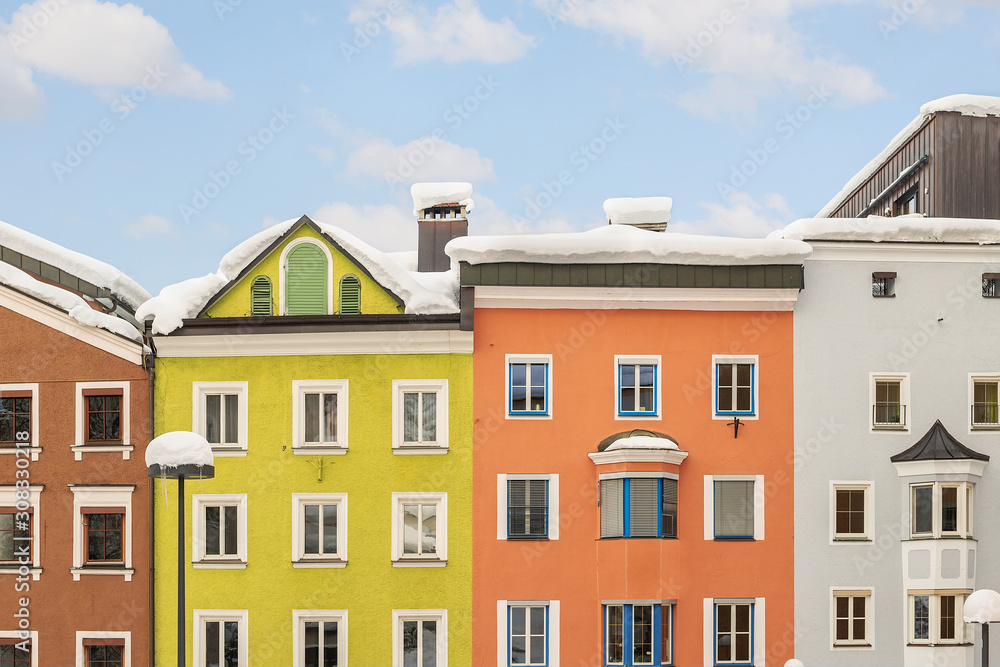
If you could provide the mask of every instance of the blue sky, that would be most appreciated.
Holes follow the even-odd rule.
[[[603,223],[602,201],[610,196],[672,196],[672,230],[753,237],[816,212],[916,114],[923,102],[955,93],[999,95],[1000,3],[996,0],[703,0],[529,0],[487,3],[482,0],[361,0],[354,2],[215,0],[121,4],[91,0],[41,0],[0,12],[0,219],[118,266],[155,294],[166,284],[213,272],[224,252],[268,224],[305,214],[345,228],[384,250],[415,249],[416,233],[408,187],[413,181],[469,180],[476,192],[469,233],[524,233],[592,228]]]

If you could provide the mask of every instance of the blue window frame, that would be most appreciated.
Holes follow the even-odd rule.
[[[549,618],[547,605],[509,605],[508,610],[508,664],[512,666],[521,665],[532,667],[546,667],[549,662]]]
[[[617,367],[618,404],[617,408],[619,416],[638,416],[653,417],[657,415],[658,409],[658,390],[659,386],[658,369],[658,364],[651,360],[639,362],[619,360]]]
[[[550,365],[549,361],[511,362],[508,366],[508,414],[513,415],[548,415],[550,404]]]
[[[673,605],[649,604],[624,604],[609,604],[604,606],[604,626],[605,632],[604,655],[604,664],[608,666],[625,665],[672,665],[673,637]]]
[[[754,602],[727,602],[715,604],[714,617],[714,665],[752,665],[754,653]]]
[[[715,366],[715,412],[719,415],[731,415],[735,416],[756,414],[756,363],[749,359],[736,361],[716,361]]]
[[[671,538],[676,537],[677,503],[677,480],[666,478],[616,478],[600,480],[601,538],[632,537],[652,537]]]
[[[549,481],[545,479],[508,479],[507,484],[507,535],[509,539],[544,539],[548,537],[548,527]]]

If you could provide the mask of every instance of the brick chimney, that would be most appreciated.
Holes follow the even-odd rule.
[[[451,261],[444,251],[445,246],[451,239],[468,235],[468,213],[474,206],[471,196],[473,187],[467,183],[417,183],[410,188],[414,203],[414,213],[417,217],[418,227],[418,272],[435,272],[446,271],[451,268]]]

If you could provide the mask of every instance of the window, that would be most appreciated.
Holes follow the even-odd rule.
[[[911,538],[928,537],[933,538],[948,537],[971,537],[973,533],[973,484],[966,482],[930,482],[911,485]]]
[[[134,447],[130,442],[129,409],[130,399],[129,382],[94,382],[76,383],[76,414],[75,443],[71,448],[75,455],[75,460],[81,460],[85,452],[122,452],[123,459],[128,460]]]
[[[615,356],[617,394],[616,399],[616,416],[621,417],[656,417],[659,413],[659,357],[633,357]]]
[[[76,665],[84,667],[130,667],[131,637],[129,632],[111,631],[76,631]]]
[[[973,635],[972,629],[963,622],[964,604],[967,592],[957,592],[937,593],[933,591],[911,591],[909,595],[909,640],[915,644],[958,644],[972,641]]]
[[[446,453],[448,446],[448,380],[392,380],[393,400],[393,445],[395,453]]]
[[[247,499],[246,494],[211,495],[195,494],[192,498],[193,527],[192,554],[194,568],[246,568],[246,559],[247,519],[246,515]]]
[[[551,355],[532,357],[522,357],[507,355],[507,416],[551,416]]]
[[[324,453],[337,454],[345,453],[348,445],[348,380],[302,380],[293,382],[293,452],[305,454],[320,451]]]
[[[870,540],[870,525],[872,514],[872,482],[831,482],[831,541],[865,541]]]
[[[497,474],[497,540],[548,539],[552,540],[559,539],[559,474]]]
[[[293,242],[287,246],[284,259],[285,275],[285,315],[321,315],[330,313],[330,300],[329,287],[331,280],[331,262],[328,249],[317,244],[304,239],[297,242]]]
[[[393,563],[395,567],[414,566],[444,566],[447,560],[447,493],[393,493],[392,535],[393,539]]]
[[[102,444],[121,444],[122,440],[121,424],[122,398],[120,394],[106,394],[101,390],[85,390],[84,394],[86,402],[87,426],[87,443]]]
[[[755,481],[751,479],[731,479],[723,480],[715,479],[714,484],[714,539],[755,539]]]
[[[1000,410],[998,410],[998,397],[1000,397],[1000,377],[994,376],[990,377],[972,377],[971,382],[972,399],[971,404],[971,430],[991,430],[1000,429]]]
[[[908,430],[907,404],[909,397],[909,374],[890,375],[876,374],[872,373],[870,377],[871,430]]]
[[[360,314],[361,310],[360,301],[360,292],[361,286],[358,277],[354,275],[345,275],[340,282],[340,314]]]
[[[37,461],[40,451],[37,424],[38,424],[38,384],[23,384],[0,384],[0,454],[16,455],[18,449],[29,448],[31,461]]]
[[[85,565],[122,564],[125,526],[125,508],[83,508],[85,535]]]
[[[601,538],[633,537],[676,537],[677,499],[677,480],[672,478],[644,476],[620,477],[621,473],[603,473],[600,478]],[[667,473],[653,473],[660,476]]]
[[[755,418],[757,411],[757,356],[736,357],[713,356],[713,368],[714,388],[713,397],[715,418],[722,419],[734,416]]]
[[[896,276],[896,272],[872,272],[872,297],[894,297],[895,293],[894,289]]]
[[[194,609],[193,614],[194,620],[193,647],[195,667],[234,667],[248,663],[248,612],[244,610],[206,610]]]
[[[134,572],[132,568],[131,502],[134,485],[110,486],[88,486],[70,484],[73,495],[74,511],[77,519],[74,523],[74,548],[72,573],[76,582],[82,574],[122,574],[128,582]]]
[[[672,665],[672,605],[662,604],[605,604],[605,665]]]
[[[347,610],[328,610],[306,611],[292,610],[294,634],[293,642],[294,667],[339,667],[347,664]]]
[[[522,605],[508,606],[509,648],[509,665],[547,665],[547,622],[548,607],[543,605],[534,606]]]
[[[753,664],[754,646],[754,602],[725,603],[715,603],[715,665]]]
[[[447,610],[393,610],[393,665],[405,667],[447,667]]]
[[[871,598],[872,593],[871,589],[834,590],[832,595],[833,645],[837,647],[870,647],[872,643],[871,632],[871,615],[872,611]]]
[[[215,456],[245,456],[247,448],[247,404],[248,382],[194,382],[193,387],[193,422],[196,431],[206,438],[211,445]]]
[[[919,183],[908,190],[895,201],[894,206],[894,215],[899,216],[917,213],[917,199],[919,188]]]
[[[0,667],[37,667],[37,631],[29,631],[31,641],[21,639],[16,631],[0,631]]]
[[[256,276],[251,283],[251,316],[256,317],[271,316],[273,312],[272,289],[272,284],[270,280],[267,276]]]
[[[17,565],[20,558],[27,558],[26,562],[31,563],[31,512],[24,512],[20,519],[15,519],[18,512],[15,507],[0,508],[0,566],[7,565]]]
[[[998,290],[998,282],[1000,282],[1000,273],[984,273],[982,276],[982,296],[985,298],[996,298],[1000,297],[1000,290]]]
[[[347,557],[347,493],[330,493],[326,494],[292,494],[293,507],[292,528],[292,560],[295,567],[342,567],[346,565]]]
[[[40,538],[39,521],[41,485],[30,486],[26,489],[10,485],[0,487],[0,574],[15,574],[22,565],[30,566],[33,580],[38,580],[41,572],[39,542]],[[28,499],[24,500],[23,493],[27,489]]]

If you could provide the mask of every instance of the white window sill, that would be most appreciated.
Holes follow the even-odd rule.
[[[42,450],[42,447],[18,447],[14,445],[4,444],[6,445],[0,446],[0,455],[8,454],[13,455],[20,451],[26,451],[30,452],[30,461],[37,461],[39,454]]]
[[[214,457],[247,457],[247,449],[235,447],[220,447],[212,446],[212,452]]]
[[[449,450],[448,447],[434,446],[420,446],[407,445],[392,448],[395,455],[440,455],[447,454]]]
[[[134,568],[94,566],[85,566],[70,569],[73,576],[73,581],[79,581],[82,575],[99,575],[124,576],[125,581],[130,582],[134,573]]]
[[[292,562],[293,568],[345,568],[347,565],[347,561],[338,559],[304,559]]]
[[[16,564],[13,565],[6,563],[4,564],[0,564],[0,576],[7,575],[17,575],[20,565]],[[38,581],[43,568],[34,566],[30,568],[30,572],[33,581]]]
[[[616,420],[627,421],[638,421],[643,420],[658,421],[662,421],[662,416],[654,413],[636,414],[619,414],[614,415]]]
[[[511,413],[507,412],[505,418],[509,420],[551,420],[553,416],[549,413]]]
[[[412,560],[399,560],[393,561],[393,567],[401,568],[416,567],[444,567],[447,565],[447,561],[441,560],[420,560],[414,559]]]
[[[970,430],[977,432],[979,431],[990,432],[1000,431],[1000,425],[994,424],[974,424],[970,426]]]
[[[330,446],[308,445],[292,446],[293,455],[345,455],[348,451],[347,446]]]
[[[869,651],[874,650],[874,646],[870,643],[858,644],[834,643],[833,648],[838,651],[843,650],[862,650]]]
[[[243,561],[210,561],[206,560],[202,561],[192,562],[193,569],[246,569],[247,563]]]
[[[74,454],[75,461],[81,461],[84,453],[114,453],[121,452],[123,460],[130,460],[130,454],[134,449],[134,445],[91,445],[75,445],[71,446],[71,450]]]
[[[838,543],[854,544],[865,543],[871,543],[872,539],[866,535],[864,536],[836,536],[833,538],[833,542]]]

